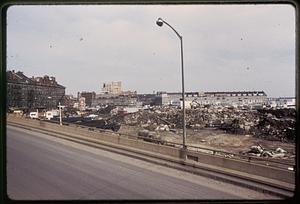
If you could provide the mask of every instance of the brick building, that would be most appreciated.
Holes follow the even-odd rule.
[[[6,72],[7,76],[7,99],[6,108],[18,108],[27,109],[31,110],[39,108],[48,109],[56,108],[59,102],[62,102],[63,98],[65,95],[65,87],[57,83],[55,77],[50,77],[46,75],[43,77],[32,77],[30,78],[26,76],[21,71],[16,72],[14,70]]]

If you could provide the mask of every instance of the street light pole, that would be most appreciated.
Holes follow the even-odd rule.
[[[185,102],[185,96],[184,79],[184,71],[183,54],[183,37],[169,24],[161,18],[158,18],[158,19],[156,22],[157,25],[161,27],[164,23],[165,24],[171,28],[176,34],[179,37],[181,46],[181,63],[182,81],[182,98],[183,110],[182,108],[183,114],[183,151],[185,152],[187,147],[186,146],[186,122],[185,117],[186,119]],[[184,155],[184,160],[186,157],[186,155]]]
[[[180,39],[181,43],[181,65],[182,71],[181,69],[182,73],[182,92],[183,108],[183,149],[186,150],[186,121],[185,117],[186,119],[185,103],[185,92],[184,83],[185,85],[184,80],[184,71],[183,54],[183,40],[181,35]]]

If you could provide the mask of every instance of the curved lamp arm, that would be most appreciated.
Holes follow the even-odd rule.
[[[181,40],[182,38],[182,36],[169,24],[161,18],[158,18],[157,22],[156,20],[156,24],[159,26],[163,26],[161,25],[165,24],[171,28]]]

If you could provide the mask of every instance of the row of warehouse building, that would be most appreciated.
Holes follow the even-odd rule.
[[[60,103],[66,106],[73,107],[80,109],[84,109],[88,107],[93,107],[111,104],[116,106],[137,107],[146,105],[157,106],[182,106],[182,94],[179,92],[158,92],[154,94],[139,94],[135,91],[122,91],[121,82],[104,83],[100,94],[96,94],[95,92],[78,92],[77,97],[73,97],[65,94],[65,87],[59,84],[54,77],[45,76],[43,77],[28,77],[21,72],[10,71],[7,71],[7,108],[12,108],[35,109],[39,108],[44,109],[50,109],[57,108],[58,104]],[[186,107],[189,108],[196,106],[214,105],[221,106],[248,106],[253,108],[266,107],[283,107],[287,108],[291,107],[295,107],[295,97],[273,98],[268,98],[266,93],[263,91],[233,91],[231,92],[185,92]]]
[[[251,108],[261,108],[265,107],[280,108],[295,108],[295,97],[268,98],[264,91],[235,91],[233,92],[189,92],[185,93],[186,108],[191,108],[194,106],[204,106],[208,105],[219,106],[227,106],[240,107],[247,106]],[[142,106],[146,105],[157,106],[173,106],[182,107],[182,93],[178,92],[174,92],[170,93],[166,92],[158,92],[155,94],[121,94],[117,95],[105,94],[96,94],[93,92],[83,92],[78,95],[80,95],[79,100],[85,100],[85,105],[89,107],[94,107],[98,105],[105,105],[107,104],[119,106]]]

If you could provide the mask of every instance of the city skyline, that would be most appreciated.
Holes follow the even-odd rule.
[[[263,92],[264,94],[264,90],[256,90],[250,91],[246,90],[228,91],[195,91],[191,90],[191,91],[186,92],[186,94],[195,93],[224,93],[222,92],[227,93],[225,92],[232,93],[241,93],[245,92],[258,93]],[[88,90],[90,91],[83,90],[79,90],[75,93],[77,94],[65,94],[67,95],[75,97],[80,93],[86,93],[105,94],[114,94],[112,93],[108,93],[108,92],[103,90],[103,86],[100,90]],[[180,91],[174,92],[169,92],[162,90],[160,91],[159,91],[151,93],[135,93],[138,94],[151,94],[170,93],[181,93]],[[44,75],[42,76],[33,76],[29,79],[34,79],[47,77],[50,78],[54,77],[54,81],[56,77],[52,76]],[[131,90],[123,90],[121,85],[120,93],[115,93],[116,95],[124,93],[131,92],[133,93],[137,91]],[[6,71],[16,73],[20,72],[23,74],[24,74],[22,71],[18,70],[8,70]],[[118,83],[121,81],[115,82],[117,81],[113,81],[109,82],[106,82],[103,84]],[[57,85],[65,87],[63,85],[58,82],[57,81]],[[280,96],[277,98],[281,98],[281,96]],[[25,76],[29,78],[29,77],[25,75]],[[288,97],[286,98],[291,98],[289,97]],[[67,88],[66,86],[65,88]],[[284,96],[283,98],[285,98]]]
[[[75,95],[79,92],[86,91],[100,92],[103,83],[113,81],[122,81],[123,90],[131,90],[140,93],[151,93],[159,91],[180,92],[181,88],[180,55],[180,45],[176,35],[170,30],[165,27],[158,27],[155,22],[159,16],[174,26],[183,37],[186,91],[265,91],[269,97],[295,96],[295,12],[293,6],[283,5],[171,5],[130,5],[102,5],[94,6],[13,6],[8,9],[7,28],[7,70],[23,71],[26,76],[55,76],[59,84],[66,86],[66,93]]]

